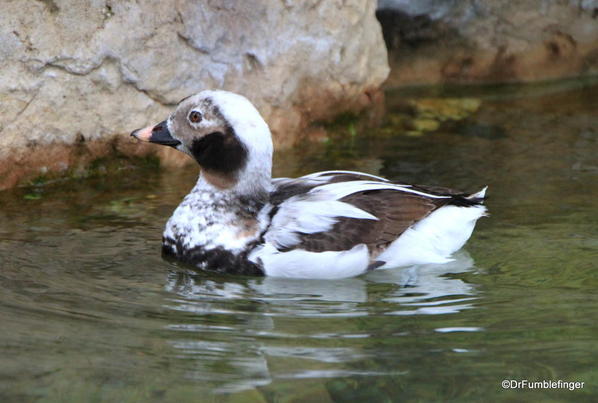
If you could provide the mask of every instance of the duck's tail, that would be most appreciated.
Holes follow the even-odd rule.
[[[489,186],[485,186],[483,189],[466,197],[466,199],[479,204],[483,204],[483,202],[487,199],[486,192]]]

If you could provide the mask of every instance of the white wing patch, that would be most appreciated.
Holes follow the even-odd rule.
[[[332,170],[328,171],[323,171],[310,174],[295,178],[281,177],[272,179],[272,185],[278,186],[296,183],[296,184],[315,185],[323,184],[327,183],[336,176],[341,175],[354,175],[382,182],[389,182],[387,179],[370,174],[355,171],[341,170]],[[401,185],[409,187],[411,185]]]
[[[323,185],[312,189],[309,193],[326,193],[328,197],[332,197],[336,199],[342,198],[354,193],[373,190],[395,190],[420,195],[425,197],[438,199],[451,198],[451,196],[434,195],[413,189],[411,185],[407,185],[369,181],[350,181],[348,182],[341,182]]]
[[[337,221],[337,217],[347,217],[359,219],[366,219],[377,220],[376,217],[350,204],[334,200],[320,201],[301,200],[301,198],[295,196],[281,204],[279,210],[272,219],[271,226],[264,236],[264,239],[278,248],[285,248],[293,246],[300,242],[299,234],[311,234],[330,230]]]
[[[327,171],[323,171],[310,174],[301,177],[298,179],[310,179],[326,177],[328,179],[329,179],[337,175],[347,174],[351,175],[355,175],[364,177],[368,177],[375,180],[383,182],[388,182],[388,179],[374,175],[361,172],[345,170],[331,170]]]

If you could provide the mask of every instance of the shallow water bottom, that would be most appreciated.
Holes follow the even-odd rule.
[[[335,127],[326,143],[304,145],[275,157],[276,175],[291,176],[327,169],[355,169],[383,175],[393,180],[474,190],[489,184],[489,217],[481,220],[470,242],[451,264],[374,272],[358,278],[335,281],[319,281],[223,276],[193,271],[161,259],[159,243],[164,222],[194,182],[197,170],[169,171],[121,163],[119,174],[26,187],[0,194],[0,402],[163,401],[369,401],[593,401],[598,391],[598,326],[594,318],[598,308],[598,146],[597,133],[598,87],[593,83],[575,81],[542,86],[411,90],[387,94],[387,122],[378,129],[362,129],[353,120]],[[502,380],[555,380],[584,382],[583,389],[503,389]]]

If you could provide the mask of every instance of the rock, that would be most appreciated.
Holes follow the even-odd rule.
[[[114,151],[132,155],[160,152],[163,161],[177,164],[187,161],[186,157],[160,147],[147,147],[133,142],[126,137],[131,130],[163,119],[181,98],[206,88],[226,89],[243,94],[253,101],[271,126],[276,144],[287,147],[297,141],[299,133],[315,120],[329,120],[342,111],[356,111],[369,106],[389,71],[386,52],[379,25],[375,18],[375,0],[345,0],[309,1],[268,0],[249,2],[230,0],[197,2],[193,0],[128,2],[104,0],[4,0],[0,17],[0,189],[14,185],[20,180],[43,171],[66,171]]]
[[[385,40],[390,49],[392,73],[387,83],[389,87],[415,84],[524,82],[594,74],[598,73],[598,0],[530,0],[522,1],[500,0],[487,1],[465,0],[380,0],[377,15],[383,27]]]
[[[373,131],[382,136],[395,136],[404,135],[416,137],[437,131],[445,126],[470,117],[480,109],[482,101],[476,98],[423,97],[419,96],[412,98],[404,94],[401,98],[397,97],[388,103],[389,111],[383,124]]]
[[[419,116],[424,119],[429,118],[439,121],[453,120],[454,121],[463,119],[476,112],[480,108],[481,100],[474,98],[421,98],[412,100],[409,102]]]
[[[421,118],[419,119],[413,119],[412,123],[414,130],[415,131],[420,133],[423,132],[435,131],[436,130],[440,127],[440,123],[436,120],[429,118]]]

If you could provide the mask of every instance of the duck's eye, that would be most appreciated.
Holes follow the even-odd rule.
[[[193,123],[199,123],[202,119],[202,115],[200,112],[196,111],[191,111],[188,117],[189,121]]]

